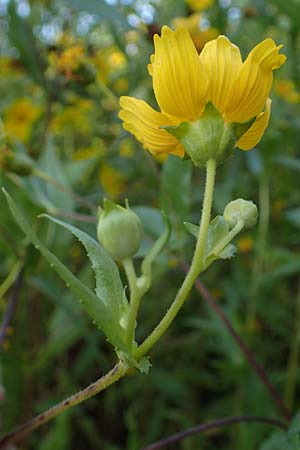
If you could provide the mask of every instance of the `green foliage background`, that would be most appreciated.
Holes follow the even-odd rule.
[[[205,173],[194,170],[189,162],[172,157],[163,162],[153,158],[121,127],[116,102],[120,94],[133,95],[155,104],[147,64],[153,51],[152,36],[165,24],[171,25],[175,18],[189,16],[193,11],[181,0],[114,1],[94,0],[19,0],[15,2],[0,1],[0,112],[3,122],[1,133],[1,183],[21,207],[43,243],[55,254],[87,285],[93,287],[94,280],[82,246],[65,230],[43,219],[35,219],[39,213],[47,212],[73,224],[95,237],[97,206],[106,195],[122,203],[127,197],[145,223],[145,238],[141,252],[162,233],[163,222],[158,210],[162,208],[170,215],[172,224],[171,241],[154,266],[154,284],[143,301],[137,335],[141,341],[164,314],[184,277],[183,264],[191,257],[194,241],[184,230],[183,221],[198,222]],[[298,413],[300,397],[299,370],[293,379],[291,354],[299,367],[300,323],[300,157],[299,153],[300,101],[299,40],[300,2],[275,0],[221,0],[202,12],[201,27],[215,27],[239,46],[244,56],[261,40],[269,36],[283,45],[288,61],[275,76],[271,122],[258,148],[246,153],[238,151],[219,168],[213,214],[221,214],[226,203],[237,197],[253,200],[259,206],[260,218],[257,228],[243,233],[237,244],[240,251],[233,260],[215,263],[201,278],[287,402],[293,416]],[[148,376],[136,372],[97,397],[63,414],[31,435],[19,448],[45,450],[103,450],[137,449],[168,435],[208,420],[243,414],[282,418],[269,394],[223,325],[196,290],[169,331],[151,353],[152,367]],[[3,283],[19,261],[24,265],[17,302],[8,332],[0,351],[1,431],[6,432],[91,382],[112,367],[115,358],[111,348],[66,287],[34,248],[30,246],[13,220],[2,195],[0,213],[0,279]],[[185,450],[300,450],[297,419],[289,433],[274,431],[269,425],[242,424],[187,438],[171,448]],[[5,292],[1,284],[0,312],[4,316],[13,288]],[[75,47],[75,58],[66,51]]]

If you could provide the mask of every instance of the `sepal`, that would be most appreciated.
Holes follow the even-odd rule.
[[[223,117],[211,103],[208,103],[201,118],[194,122],[184,122],[176,126],[162,127],[178,139],[196,166],[204,166],[209,159],[214,159],[218,162],[222,162],[230,155],[234,148],[237,139],[232,125],[224,122]]]

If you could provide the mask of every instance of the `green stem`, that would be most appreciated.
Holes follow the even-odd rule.
[[[128,281],[130,290],[130,302],[128,314],[127,325],[127,334],[126,339],[128,347],[132,347],[134,342],[135,335],[136,321],[139,307],[141,298],[141,292],[137,285],[137,279],[133,262],[131,258],[122,261]]]
[[[224,239],[220,241],[218,245],[214,248],[214,253],[217,255],[230,243],[243,228],[244,226],[244,222],[245,221],[241,220],[237,222],[237,223],[231,231],[226,235]]]
[[[153,331],[138,348],[134,356],[138,359],[145,355],[155,344],[166,331],[169,327],[186,300],[195,280],[203,269],[204,265],[204,254],[210,220],[213,196],[216,167],[216,162],[214,159],[210,159],[207,163],[206,168],[206,182],[203,203],[203,207],[200,224],[198,237],[194,254],[191,265],[186,277],[173,302],[162,319]]]
[[[0,439],[0,449],[6,449],[8,444],[16,443],[22,440],[31,432],[69,408],[75,406],[102,391],[117,381],[125,375],[127,370],[127,366],[124,363],[120,362],[115,365],[113,369],[105,375],[89,386],[59,403],[22,425],[18,428]]]
[[[293,408],[295,390],[297,379],[297,373],[299,361],[300,347],[300,329],[299,325],[300,321],[300,283],[299,281],[298,295],[297,293],[295,316],[294,321],[294,332],[292,335],[292,339],[290,349],[290,353],[288,365],[288,370],[286,386],[285,393],[285,402],[288,408],[291,409]]]

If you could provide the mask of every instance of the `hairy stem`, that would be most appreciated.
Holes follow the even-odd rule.
[[[130,302],[128,315],[127,326],[127,344],[130,349],[133,345],[135,334],[136,321],[139,307],[141,298],[141,293],[137,285],[137,279],[135,270],[132,259],[126,259],[122,261],[125,270],[129,285],[130,291]]]
[[[206,182],[203,203],[203,207],[199,229],[199,233],[191,266],[182,285],[179,290],[173,302],[162,319],[153,331],[137,349],[135,356],[139,358],[146,354],[155,344],[169,327],[186,300],[193,285],[197,277],[203,268],[203,264],[206,241],[210,220],[213,196],[216,167],[216,160],[211,159],[207,162],[206,171]]]
[[[15,430],[0,439],[0,449],[5,449],[7,445],[19,442],[25,438],[26,436],[39,427],[66,410],[81,403],[91,397],[104,390],[124,376],[127,370],[127,367],[124,363],[120,362],[114,366],[112,370],[102,377],[81,391],[80,391],[61,402],[55,405],[43,413],[42,413],[19,427]]]

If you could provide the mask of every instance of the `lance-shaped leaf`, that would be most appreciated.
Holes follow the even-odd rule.
[[[127,312],[128,304],[127,300],[124,294],[123,286],[120,278],[119,271],[115,263],[96,240],[81,230],[73,226],[58,219],[54,218],[47,214],[43,214],[39,217],[45,217],[70,231],[74,236],[78,238],[85,248],[88,256],[91,262],[92,268],[94,272],[96,281],[96,293],[100,301],[104,303],[107,309],[111,310],[111,315],[120,321]]]
[[[113,316],[111,309],[107,306],[105,302],[101,301],[95,293],[77,279],[63,263],[42,244],[33,231],[31,227],[8,193],[3,189],[5,195],[12,214],[18,224],[22,230],[35,247],[44,257],[63,280],[84,307],[94,322],[105,334],[110,342],[117,348],[126,352],[126,348],[123,329],[118,321],[118,317]]]

